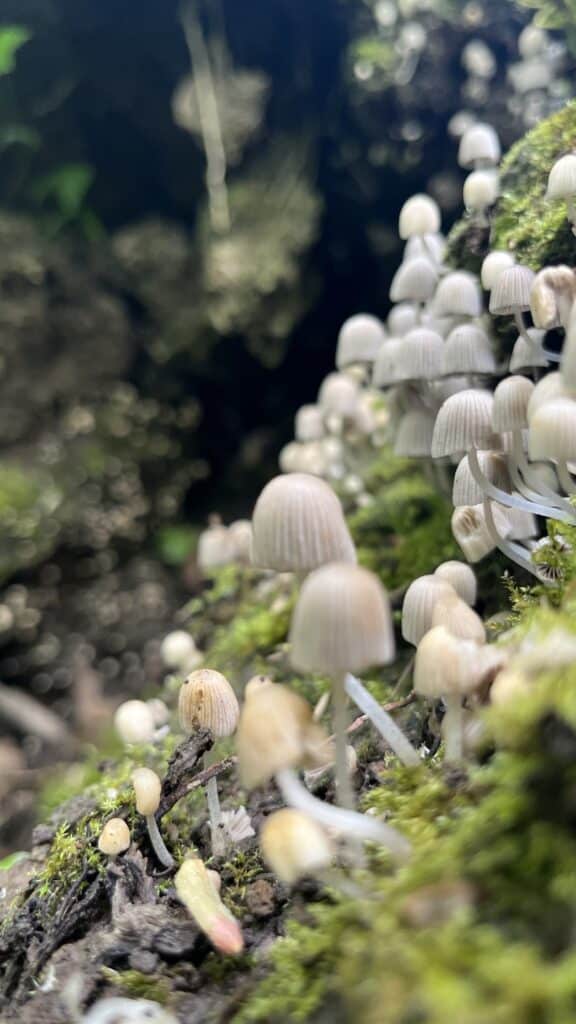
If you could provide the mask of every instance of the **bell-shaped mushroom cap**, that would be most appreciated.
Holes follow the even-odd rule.
[[[435,604],[432,615],[432,627],[439,626],[444,626],[454,635],[463,639],[470,640],[480,644],[486,642],[486,633],[484,625],[481,619],[473,609],[456,594],[440,598]]]
[[[151,769],[145,767],[141,767],[133,770],[131,778],[135,793],[135,799],[137,811],[144,816],[149,816],[155,814],[160,804],[161,792],[161,781],[158,775]]]
[[[190,633],[184,630],[174,630],[167,634],[161,643],[160,652],[163,663],[167,668],[185,670],[193,668],[202,660],[202,656],[197,649],[193,638]]]
[[[390,335],[400,338],[404,336],[409,330],[418,325],[419,317],[419,311],[417,306],[409,302],[402,302],[392,308],[387,319],[387,327]]]
[[[323,672],[329,674],[360,671],[371,666],[391,663],[395,655],[394,633],[387,594],[376,576],[364,568],[344,563],[332,563],[317,570],[304,581],[293,615],[290,634],[292,664],[301,670]]]
[[[408,642],[416,646],[427,631],[431,628],[433,611],[436,603],[442,598],[457,597],[456,592],[450,584],[433,575],[425,575],[416,579],[409,585],[404,598],[402,610],[402,636]]]
[[[576,402],[569,398],[555,398],[540,406],[530,420],[529,439],[529,454],[531,459],[551,459],[563,462],[576,460]]]
[[[253,565],[278,571],[306,572],[332,561],[356,562],[356,554],[338,498],[328,484],[314,476],[300,473],[293,473],[277,477],[268,483],[259,496],[253,514]]]
[[[100,852],[108,856],[115,856],[126,851],[130,845],[131,839],[129,827],[123,819],[116,817],[107,821],[103,828],[98,841],[98,847]]]
[[[402,207],[399,218],[399,237],[404,240],[412,237],[433,234],[440,230],[440,210],[437,203],[430,196],[423,194],[416,194],[407,200]]]
[[[434,313],[438,316],[451,316],[480,317],[482,310],[482,298],[480,288],[476,276],[464,271],[454,271],[443,277],[438,285],[434,298],[433,305]]]
[[[228,529],[230,539],[232,543],[234,555],[234,560],[243,564],[249,564],[251,561],[252,527],[250,520],[240,519],[231,523]]]
[[[442,367],[444,375],[489,374],[495,374],[496,366],[491,344],[486,332],[481,328],[473,324],[462,324],[453,329],[448,336],[443,349],[443,358]]]
[[[334,372],[328,375],[323,381],[318,394],[318,403],[326,416],[332,413],[346,417],[353,417],[359,397],[359,384],[346,374]]]
[[[436,265],[441,265],[446,251],[446,241],[443,235],[438,233],[410,237],[404,248],[402,262],[408,262],[413,259],[420,257],[426,258],[430,260]]]
[[[496,171],[489,169],[473,171],[465,180],[463,188],[463,198],[466,209],[471,212],[483,212],[491,207],[496,201],[499,195],[499,177]]]
[[[458,155],[458,164],[464,168],[471,168],[476,165],[491,166],[496,166],[499,162],[501,155],[501,148],[497,133],[491,125],[483,123],[476,123],[466,130],[461,138]]]
[[[569,397],[564,386],[562,376],[560,372],[556,371],[548,374],[539,381],[534,387],[529,400],[527,408],[527,419],[529,424],[538,410],[546,403],[560,397]]]
[[[452,516],[451,525],[453,536],[468,561],[472,563],[476,563],[493,551],[496,545],[486,522],[483,503],[473,506],[464,506],[456,508]],[[492,504],[492,512],[495,526],[500,536],[504,538],[508,537],[511,531],[511,526],[504,512],[499,505]]]
[[[117,709],[114,715],[114,726],[122,742],[126,744],[141,744],[151,742],[155,731],[154,719],[151,709],[143,700],[130,700],[122,703]]]
[[[493,429],[498,433],[521,430],[526,428],[528,424],[527,414],[528,404],[534,390],[534,385],[528,378],[521,376],[511,376],[501,381],[496,388],[494,394],[493,417]]]
[[[213,516],[207,529],[199,535],[197,550],[197,563],[199,568],[204,571],[208,571],[230,564],[234,561],[233,543],[226,526],[222,524],[218,516]]]
[[[407,300],[413,302],[422,303],[431,298],[435,291],[438,279],[438,269],[430,260],[423,257],[419,257],[401,264],[393,278],[390,289],[389,297],[392,302],[401,302]]]
[[[514,265],[515,261],[513,254],[504,251],[496,250],[489,253],[485,258],[482,264],[481,273],[481,281],[483,288],[487,291],[491,291],[495,285],[502,272]]]
[[[546,198],[551,200],[556,199],[570,199],[576,195],[576,154],[570,153],[561,157],[555,162],[550,171],[547,185]]]
[[[560,369],[563,387],[568,391],[572,393],[576,392],[576,312],[574,312],[574,307],[568,321],[568,325],[561,360]]]
[[[305,876],[313,877],[326,868],[332,861],[334,854],[332,844],[325,831],[314,821],[301,812],[288,807],[270,815],[265,820],[260,833],[260,843],[264,859],[279,880],[286,885],[292,885]]]
[[[476,603],[477,593],[477,583],[476,576],[472,568],[468,564],[455,560],[449,560],[439,565],[435,570],[434,575],[451,585],[462,600],[471,607]]]
[[[324,436],[325,432],[322,409],[317,404],[308,404],[303,406],[297,411],[295,419],[295,437],[297,442],[306,443],[321,440]]]
[[[398,382],[398,376],[400,364],[401,352],[405,341],[395,338],[389,338],[381,348],[374,364],[372,380],[373,387],[382,388],[389,387]]]
[[[537,273],[532,285],[530,300],[530,307],[534,324],[538,328],[549,330],[556,327],[567,325],[576,295],[576,275],[570,267],[561,265],[550,267],[546,267]]]
[[[434,423],[433,417],[427,412],[420,410],[413,410],[402,417],[398,426],[394,447],[394,451],[397,456],[414,458],[423,457],[430,457],[431,440]]]
[[[396,380],[400,382],[426,380],[434,379],[441,373],[444,343],[441,336],[432,331],[422,327],[417,327],[410,331],[406,336],[400,348],[396,374]]]
[[[423,696],[434,699],[443,696],[465,696],[473,692],[477,688],[482,648],[478,643],[455,636],[444,626],[439,625],[433,628],[423,637],[417,648],[414,669],[414,690]]]
[[[336,361],[338,369],[357,363],[373,363],[379,349],[385,338],[385,333],[382,323],[374,316],[366,314],[358,314],[347,319],[340,330],[338,338]]]
[[[516,264],[503,271],[498,278],[491,293],[489,307],[490,313],[494,315],[511,315],[519,311],[527,311],[530,307],[530,296],[535,274],[530,268]]]
[[[532,339],[533,344],[529,344],[521,334],[517,339],[513,347],[509,365],[509,369],[511,373],[517,373],[523,370],[529,371],[535,368],[548,368],[548,360],[543,351],[543,341],[545,332],[534,328],[529,328],[527,332],[528,336]]]
[[[443,404],[437,414],[432,441],[432,457],[437,458],[464,452],[473,446],[480,449],[494,449],[498,447],[498,441],[493,432],[492,423],[493,395],[488,391],[477,389],[469,389],[449,397]]]
[[[453,483],[452,501],[455,508],[479,504],[485,499],[485,494],[474,478],[469,466],[468,456],[464,456],[460,461],[455,472]],[[478,452],[478,461],[483,474],[492,484],[502,490],[510,492],[511,486],[505,455],[499,452],[489,451]]]
[[[235,693],[227,679],[219,672],[208,669],[199,669],[190,674],[180,689],[178,705],[180,724],[187,734],[203,728],[209,729],[215,738],[227,737],[233,734],[238,723],[239,707]]]
[[[331,759],[332,753],[328,737],[322,728],[313,721],[312,710],[306,701],[287,687],[279,684],[256,688],[244,703],[239,721],[236,744],[242,785],[251,788],[265,784],[276,773],[288,768],[309,767],[320,767]]]

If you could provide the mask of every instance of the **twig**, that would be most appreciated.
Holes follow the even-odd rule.
[[[383,709],[388,713],[392,713],[414,703],[416,699],[416,694],[412,691],[408,696],[393,702],[383,705]],[[367,715],[361,715],[354,720],[347,728],[347,734],[353,734],[365,725],[369,720]]]
[[[188,785],[187,790],[188,793],[203,786],[212,779],[224,773],[237,764],[238,759],[236,755],[230,755],[230,756],[218,762],[211,765],[196,775]]]

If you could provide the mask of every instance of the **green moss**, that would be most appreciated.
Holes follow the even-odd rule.
[[[226,672],[238,673],[248,666],[252,667],[255,673],[266,669],[266,657],[280,644],[286,640],[296,593],[272,601],[268,604],[253,593],[250,598],[238,608],[237,613],[231,623],[218,627],[205,657],[206,664],[213,668]]]
[[[102,967],[102,974],[106,981],[119,991],[121,995],[131,998],[137,999],[141,998],[151,1000],[163,1006],[168,1004],[170,997],[170,981],[166,978],[161,978],[155,975],[148,975],[135,970],[118,971],[107,967]]]

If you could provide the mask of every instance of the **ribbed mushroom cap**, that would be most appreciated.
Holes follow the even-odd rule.
[[[394,447],[394,451],[397,456],[414,458],[430,456],[431,442],[434,420],[430,414],[424,411],[415,410],[403,415],[398,426]]]
[[[427,328],[417,327],[410,331],[405,337],[399,352],[397,374],[396,379],[401,382],[405,381],[434,380],[441,373],[444,344],[442,337]]]
[[[480,449],[493,449],[498,447],[498,440],[493,432],[492,423],[493,395],[488,391],[477,389],[468,389],[452,396],[444,402],[436,417],[431,449],[433,459],[464,452],[473,446]]]
[[[326,833],[316,822],[301,812],[287,807],[272,814],[265,819],[260,834],[260,844],[264,859],[280,881],[286,885],[292,885],[302,877],[313,876],[322,871],[331,863],[334,853],[332,845]]]
[[[490,341],[485,331],[473,324],[464,324],[458,326],[451,331],[446,340],[443,350],[442,371],[445,375],[465,374],[494,374],[496,370],[495,360]]]
[[[254,690],[243,705],[238,728],[236,743],[239,762],[241,785],[251,788],[265,784],[274,774],[287,768],[310,767],[320,767],[331,759],[332,751],[326,734],[322,728],[313,721],[311,708],[306,701],[287,687],[280,684],[275,684]]]
[[[391,386],[399,380],[398,376],[401,358],[401,352],[405,341],[395,338],[389,338],[380,349],[374,364],[372,380],[372,386],[382,388]]]
[[[527,311],[530,307],[530,294],[535,275],[531,268],[516,264],[502,272],[498,278],[491,293],[489,307],[490,313],[494,315],[511,315],[518,311]]]
[[[476,563],[494,550],[495,545],[486,523],[483,503],[473,506],[464,506],[455,509],[451,519],[451,527],[454,538],[469,562]],[[500,506],[492,503],[492,512],[495,526],[500,536],[505,538],[510,535],[511,527],[509,521]]]
[[[563,156],[555,162],[550,171],[547,185],[546,196],[547,199],[569,199],[576,196],[576,155],[572,153]]]
[[[154,815],[158,809],[160,803],[161,793],[161,781],[158,775],[152,770],[145,767],[135,769],[132,773],[131,778],[135,793],[136,805],[137,811],[144,816]]]
[[[440,229],[440,210],[437,203],[430,196],[423,194],[416,194],[407,200],[402,207],[399,218],[399,234],[401,239],[408,239],[414,236],[419,236],[437,233]]]
[[[382,323],[376,317],[366,314],[358,314],[346,320],[339,332],[336,357],[336,364],[339,370],[354,363],[373,363],[379,349],[385,338],[385,333]]]
[[[493,166],[497,165],[501,156],[501,148],[497,133],[491,125],[483,123],[476,123],[466,130],[461,138],[458,155],[458,164],[464,168],[471,168],[476,165]]]
[[[227,679],[219,672],[208,669],[199,669],[190,674],[180,689],[178,705],[180,724],[187,734],[203,728],[208,728],[216,739],[234,734],[238,722],[239,706],[235,693]]]
[[[481,646],[473,641],[465,640],[455,636],[444,626],[436,626],[425,635],[418,646],[414,668],[414,690],[423,696],[430,698],[438,698],[442,696],[465,696],[473,692],[477,685],[482,656]]]
[[[471,607],[476,603],[477,593],[477,583],[476,576],[472,568],[468,564],[455,560],[449,560],[439,565],[435,570],[434,575],[451,585],[462,600],[464,601]]]
[[[319,440],[324,437],[325,431],[323,417],[323,412],[319,405],[313,404],[308,404],[303,406],[297,411],[295,419],[295,437],[298,442],[305,443]]]
[[[199,536],[197,550],[197,563],[200,570],[207,571],[230,564],[234,559],[233,543],[229,535],[227,527],[219,521],[217,516],[214,520]]]
[[[437,316],[454,316],[477,317],[481,315],[482,309],[482,298],[480,289],[476,276],[464,271],[455,271],[444,276],[438,285],[433,302],[433,310]]]
[[[401,302],[406,300],[421,303],[431,298],[434,293],[438,279],[438,268],[430,261],[422,256],[401,264],[393,278],[390,289],[389,297],[392,302]]]
[[[444,597],[437,601],[434,607],[432,617],[432,627],[445,626],[454,635],[466,640],[471,640],[480,644],[486,642],[486,632],[482,620],[472,608],[456,594],[449,597]]]
[[[387,327],[390,335],[401,338],[410,330],[418,324],[418,309],[414,304],[407,302],[402,302],[392,308],[388,316],[387,323]]]
[[[346,417],[354,417],[359,395],[359,384],[349,376],[342,373],[331,373],[323,381],[318,394],[318,403],[326,416],[332,413]]]
[[[468,456],[464,456],[460,461],[455,473],[453,482],[452,501],[455,508],[479,504],[484,500],[485,494],[475,480],[469,467]],[[502,490],[511,491],[511,484],[505,456],[501,452],[484,451],[478,453],[478,461],[482,471],[489,481]]]
[[[572,307],[576,296],[576,276],[573,270],[567,266],[560,265],[551,267],[546,267],[537,273],[532,285],[530,300],[530,307],[534,324],[538,328],[546,330],[567,325]]]
[[[404,598],[402,610],[402,636],[408,642],[416,646],[431,627],[434,608],[437,602],[443,598],[457,597],[455,590],[450,584],[434,575],[425,575],[416,579],[409,585]]]
[[[528,404],[534,390],[534,385],[528,378],[521,376],[511,376],[501,381],[496,388],[494,394],[493,417],[493,428],[498,433],[521,430],[527,427],[528,423],[527,414]]]
[[[395,647],[391,616],[387,594],[376,576],[364,568],[342,563],[332,563],[317,570],[304,581],[293,615],[290,634],[292,664],[300,670],[323,672],[328,674],[361,671],[371,666],[391,663],[395,655]]]
[[[307,572],[328,562],[339,561],[356,562],[356,554],[338,498],[328,484],[314,476],[300,473],[291,473],[275,478],[267,484],[258,498],[253,515],[253,563],[259,567],[280,571]]]
[[[529,424],[538,410],[543,405],[550,401],[562,397],[569,397],[565,389],[561,373],[557,371],[548,374],[539,381],[534,387],[527,406],[527,419]]]
[[[514,265],[515,260],[512,254],[505,251],[496,250],[489,253],[485,258],[482,264],[481,273],[481,279],[482,287],[487,291],[491,291],[496,283],[502,272]]]
[[[131,840],[130,831],[126,822],[120,818],[112,818],[104,825],[98,841],[98,847],[100,852],[108,856],[115,856],[126,851],[129,848]]]
[[[518,337],[513,347],[509,364],[509,369],[511,373],[516,373],[523,370],[530,370],[541,367],[548,368],[548,359],[544,354],[542,349],[545,332],[534,328],[529,328],[527,333],[534,342],[534,344],[529,344],[523,336]]]
[[[465,180],[463,188],[463,201],[467,210],[473,212],[483,212],[491,207],[496,201],[499,195],[499,177],[496,171],[489,169],[473,171]]]
[[[530,420],[529,439],[529,454],[531,459],[551,459],[563,462],[576,460],[576,402],[569,398],[555,398],[540,406]]]

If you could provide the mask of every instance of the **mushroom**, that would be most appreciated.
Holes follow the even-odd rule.
[[[514,264],[499,275],[491,293],[489,307],[490,313],[495,316],[513,316],[519,333],[529,345],[533,340],[527,330],[523,317],[523,313],[530,309],[530,301],[531,291],[535,276],[534,272],[529,268],[518,264]]]
[[[392,280],[389,295],[391,302],[398,302],[407,301],[421,305],[431,298],[434,293],[438,279],[438,267],[427,257],[416,257],[408,262],[402,263],[396,272]]]
[[[409,198],[402,206],[399,217],[399,235],[401,239],[405,240],[410,238],[436,234],[440,229],[441,221],[440,210],[435,200],[426,194],[416,194]]]
[[[319,405],[313,404],[309,404],[301,407],[296,414],[295,421],[295,437],[298,442],[304,443],[318,441],[324,437],[325,432],[323,416],[323,412]]]
[[[149,837],[156,856],[165,868],[173,868],[174,860],[166,847],[158,828],[155,816],[160,804],[161,792],[161,782],[159,777],[152,769],[142,767],[134,770],[131,777],[136,799],[136,809],[145,819]]]
[[[401,337],[414,327],[418,325],[419,319],[419,309],[415,304],[408,302],[402,302],[392,307],[387,319],[387,328],[390,336],[394,336]]]
[[[206,868],[202,860],[195,856],[190,856],[185,859],[175,875],[174,882],[177,895],[197,924],[217,950],[228,955],[238,955],[244,949],[244,940],[240,926],[221,899],[212,874]]]
[[[476,375],[485,376],[494,375],[496,371],[495,359],[491,344],[487,334],[482,328],[474,324],[470,323],[457,326],[450,332],[443,346],[442,361],[442,371],[444,375]]]
[[[239,713],[238,700],[229,682],[221,673],[208,669],[199,669],[188,676],[180,690],[178,708],[181,726],[188,735],[201,728],[209,729],[215,740],[231,736],[235,731],[238,723]],[[209,779],[206,785],[206,795],[209,814],[213,856],[222,856],[225,851],[225,840],[216,777]],[[208,767],[208,755],[205,755],[205,763]]]
[[[210,515],[208,523],[208,528],[201,533],[198,540],[197,553],[197,563],[200,570],[208,573],[214,570],[230,564],[234,561],[233,545],[227,528],[222,523],[220,516],[216,515]]]
[[[457,507],[454,512],[451,519],[451,526],[453,535],[467,559],[473,563],[477,562],[493,551],[497,544],[496,535],[500,538],[508,537],[511,531],[511,526],[503,510],[497,505],[490,508],[492,519],[492,523],[488,524],[486,514],[486,503]]]
[[[340,371],[349,365],[364,364],[373,364],[379,350],[386,337],[382,323],[376,317],[366,314],[358,314],[345,321],[339,332],[336,356],[336,365]]]
[[[98,840],[98,847],[101,853],[105,855],[113,858],[124,852],[129,848],[131,840],[130,831],[126,822],[122,818],[115,817],[110,819],[105,823]]]
[[[463,198],[465,207],[470,213],[479,215],[478,224],[489,223],[485,217],[486,211],[494,205],[499,195],[499,177],[496,171],[490,169],[482,170],[473,171],[466,179],[463,188]]]
[[[186,630],[174,630],[165,636],[162,642],[160,650],[161,657],[167,668],[184,672],[188,672],[195,668],[202,660],[202,656],[196,647],[193,637]]]
[[[395,454],[400,457],[423,458],[429,458],[431,451],[431,439],[434,422],[433,416],[428,412],[417,410],[413,410],[402,417],[397,429],[394,447]]]
[[[509,371],[513,373],[530,370],[534,373],[541,368],[548,369],[548,359],[543,350],[543,341],[545,332],[534,328],[528,328],[524,336],[520,335],[515,341],[510,358]]]
[[[511,253],[504,251],[494,250],[484,258],[481,269],[481,282],[484,289],[489,292],[493,289],[502,272],[514,265],[515,261],[514,257]]]
[[[472,168],[476,169],[495,166],[499,163],[501,155],[501,148],[497,133],[491,125],[478,122],[469,127],[462,136],[460,143],[458,155],[458,162],[460,166],[467,169]]]
[[[460,598],[466,602],[472,608],[476,602],[477,594],[477,581],[476,576],[472,568],[465,563],[455,560],[449,560],[439,565],[435,570],[434,575],[443,581],[449,583],[454,589]]]
[[[450,584],[434,575],[424,575],[412,581],[406,591],[403,601],[401,627],[403,638],[415,647],[432,625],[432,618],[435,604],[443,597],[456,597],[456,592]]]
[[[155,724],[152,710],[146,702],[139,700],[129,700],[121,704],[116,710],[114,717],[114,726],[122,742],[126,745],[150,743],[154,739],[155,729]]]
[[[576,295],[576,275],[572,269],[566,266],[561,265],[550,267],[545,267],[537,273],[532,285],[530,300],[530,307],[534,324],[537,328],[548,330],[561,326],[567,328],[571,311]],[[559,353],[546,352],[547,358],[551,361],[560,362],[560,357]]]
[[[260,833],[260,841],[263,857],[280,881],[287,885],[292,885],[305,876],[317,876],[330,865],[334,855],[333,847],[325,831],[309,816],[290,807],[270,814],[265,820]]]
[[[251,561],[252,535],[252,526],[250,520],[244,519],[240,519],[232,522],[228,528],[228,533],[232,548],[233,556],[233,560],[241,565],[250,565]]]
[[[454,636],[479,643],[486,643],[486,633],[484,625],[481,619],[473,609],[455,593],[451,595],[443,597],[435,603],[432,615],[432,627],[439,626],[445,626]]]
[[[551,168],[547,184],[546,199],[551,200],[565,200],[567,209],[567,217],[573,228],[576,223],[576,210],[575,206],[576,194],[576,154],[570,153],[558,159]]]
[[[559,397],[546,402],[540,406],[530,420],[529,435],[529,451],[531,459],[550,459],[555,462],[561,485],[568,494],[576,494],[576,485],[571,477],[567,464],[576,460],[576,402],[568,397]],[[555,518],[573,523],[576,512],[572,514],[559,511]]]

